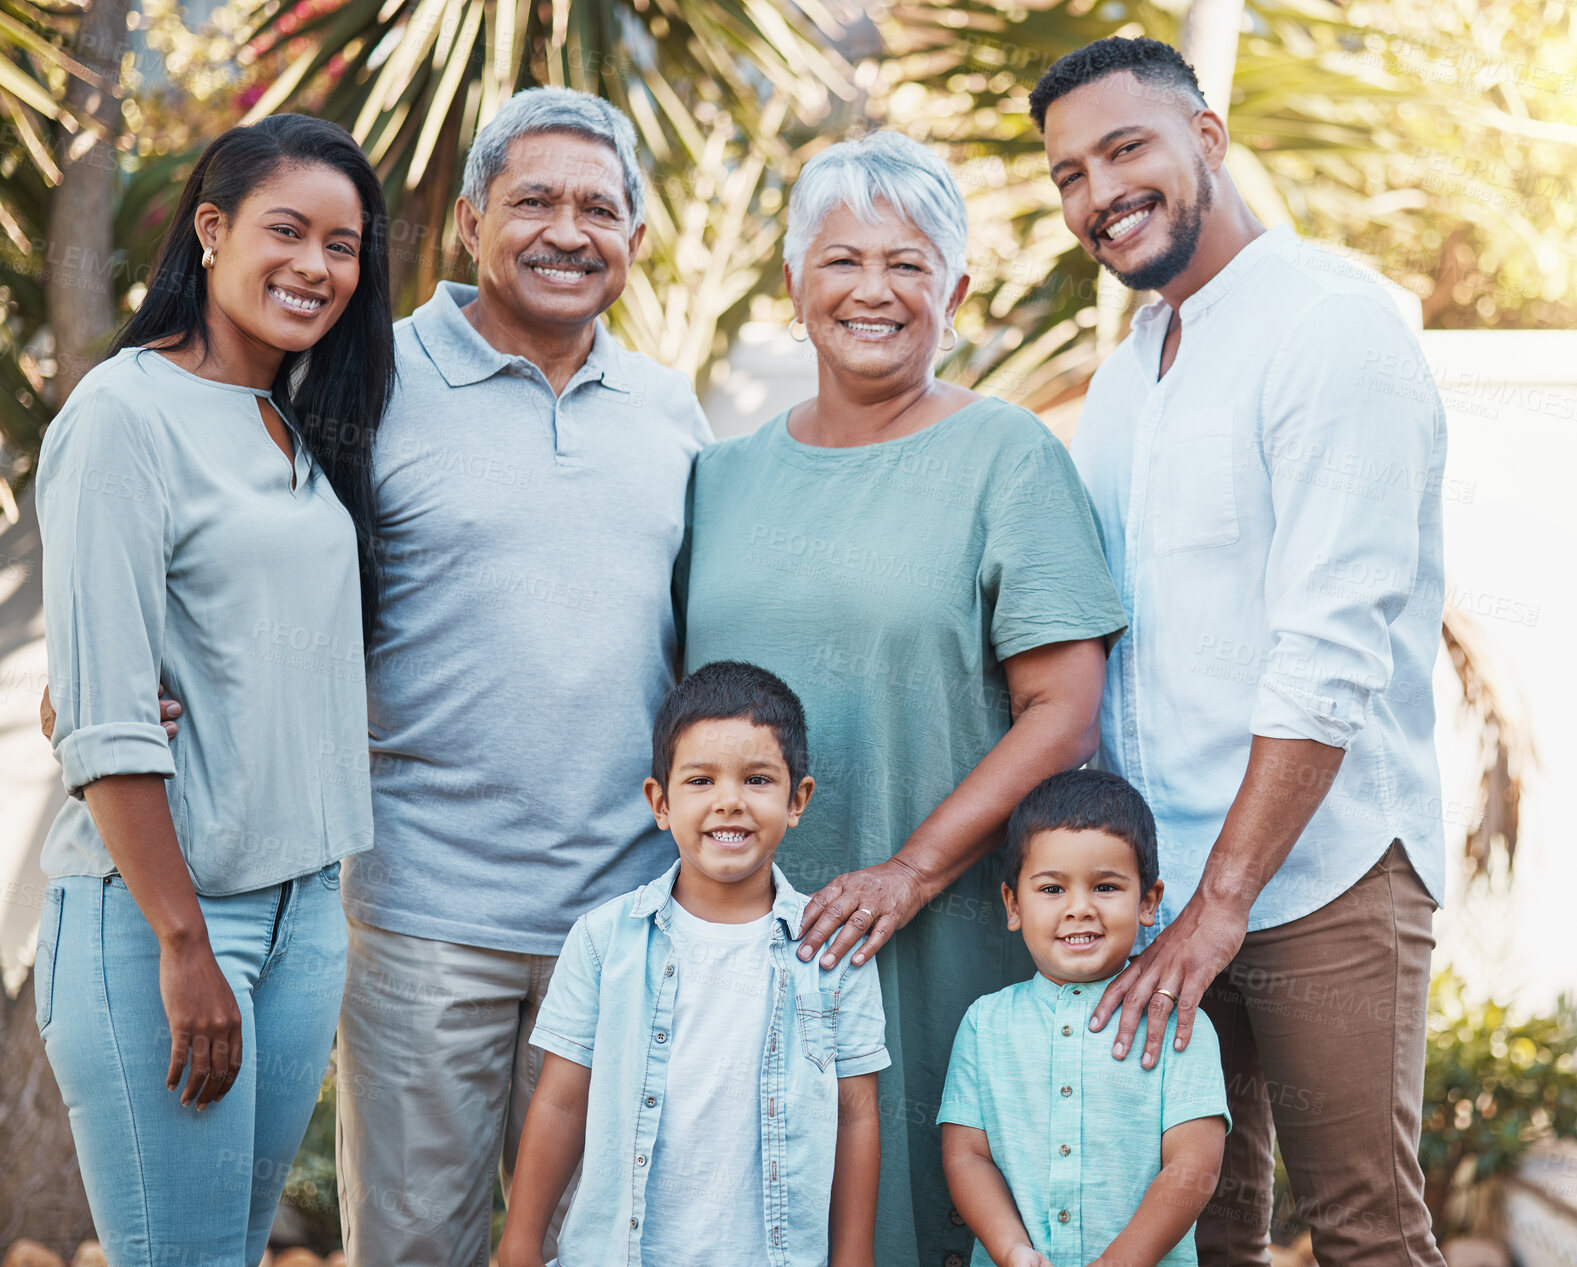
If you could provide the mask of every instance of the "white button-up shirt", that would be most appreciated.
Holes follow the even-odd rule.
[[[1336,781],[1289,856],[1252,907],[1251,932],[1309,914],[1349,889],[1398,838],[1435,901],[1443,895],[1444,853],[1431,681],[1443,607],[1441,502],[1446,444],[1445,416],[1418,343],[1374,275],[1276,228],[1258,237],[1181,307],[1181,343],[1171,370],[1157,378],[1171,307],[1160,301],[1137,313],[1131,335],[1102,365],[1092,382],[1071,452],[1093,498],[1109,564],[1132,624],[1109,661],[1101,718],[1100,764],[1124,775],[1143,792],[1156,815],[1164,889],[1163,925],[1194,892],[1245,770],[1252,736],[1311,739],[1347,750]]]

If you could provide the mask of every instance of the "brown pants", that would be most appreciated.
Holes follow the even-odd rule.
[[[1315,1254],[1321,1267],[1444,1267],[1431,1232],[1418,1159],[1433,902],[1398,843],[1394,841],[1381,859],[1346,893],[1302,919],[1249,934],[1236,958],[1206,992],[1202,1005],[1218,1033],[1232,1121],[1218,1187],[1197,1223],[1196,1242],[1200,1267],[1268,1267],[1273,1177],[1272,1137],[1278,1140],[1299,1216],[1310,1226]]]

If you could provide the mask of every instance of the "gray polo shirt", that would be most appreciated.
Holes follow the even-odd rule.
[[[623,349],[599,324],[588,359],[557,398],[536,365],[493,348],[460,311],[476,289],[445,282],[430,301],[396,326],[399,385],[375,444],[374,468],[385,585],[382,623],[367,661],[375,849],[346,866],[342,884],[347,913],[360,921],[404,934],[525,953],[556,954],[576,916],[660,874],[674,856],[671,839],[657,830],[640,791],[650,766],[651,725],[676,663],[670,576],[683,533],[685,491],[693,459],[711,436],[687,376]]]
[[[255,890],[307,873],[373,844],[366,764],[343,759],[359,750],[367,721],[355,529],[321,470],[297,440],[293,467],[267,433],[258,404],[269,392],[199,378],[150,349],[127,349],[85,376],[46,433],[37,476],[50,694],[58,715],[52,739],[70,798],[56,819],[42,849],[48,875],[106,875],[115,868],[80,793],[85,785],[107,775],[154,773],[164,776],[175,833],[197,892],[213,896]],[[179,742],[171,747],[159,722],[156,696],[160,681],[185,705]]]

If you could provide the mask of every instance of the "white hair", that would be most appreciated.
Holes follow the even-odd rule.
[[[875,200],[880,196],[895,212],[911,221],[939,252],[945,265],[949,292],[966,269],[967,215],[963,199],[946,164],[925,145],[894,131],[877,131],[864,137],[831,145],[805,165],[790,197],[784,251],[790,273],[797,278],[802,272],[805,255],[826,217],[841,204],[868,223],[879,221]]]
[[[554,132],[576,134],[608,145],[615,151],[624,172],[624,189],[633,231],[644,223],[644,191],[633,126],[626,115],[606,101],[591,94],[565,88],[544,86],[522,90],[510,98],[478,133],[466,159],[461,194],[480,213],[485,212],[487,193],[492,182],[505,168],[511,143],[520,136]]]

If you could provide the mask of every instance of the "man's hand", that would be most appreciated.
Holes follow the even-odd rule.
[[[1003,1267],[1053,1267],[1049,1260],[1032,1247],[1027,1245],[1022,1245],[1011,1249]]]
[[[183,710],[179,702],[166,698],[165,686],[161,682],[158,693],[161,724],[169,739],[173,740],[179,731],[176,721],[181,715]],[[51,740],[57,717],[50,698],[49,688],[46,683],[40,702],[40,720],[42,733],[47,740]]]
[[[1164,990],[1175,996],[1178,1017],[1174,1047],[1181,1052],[1189,1043],[1197,1008],[1206,989],[1235,957],[1246,935],[1249,908],[1210,903],[1196,892],[1174,921],[1107,987],[1092,1016],[1090,1028],[1098,1033],[1120,1007],[1121,1019],[1112,1053],[1119,1061],[1127,1055],[1142,1016],[1147,1018],[1147,1031],[1141,1065],[1148,1070],[1158,1062],[1174,1000]]]
[[[1227,966],[1242,947],[1252,906],[1265,885],[1278,871],[1335,779],[1344,750],[1312,740],[1272,738],[1253,736],[1247,769],[1195,891],[1175,920],[1107,987],[1091,1018],[1090,1029],[1099,1032],[1120,1006],[1123,1014],[1112,1053],[1118,1060],[1127,1056],[1141,1016],[1149,1018],[1142,1065],[1152,1069],[1160,1055],[1168,1017],[1175,1003],[1179,1014],[1174,1047],[1183,1051],[1190,1039],[1196,1010],[1206,988]]]

